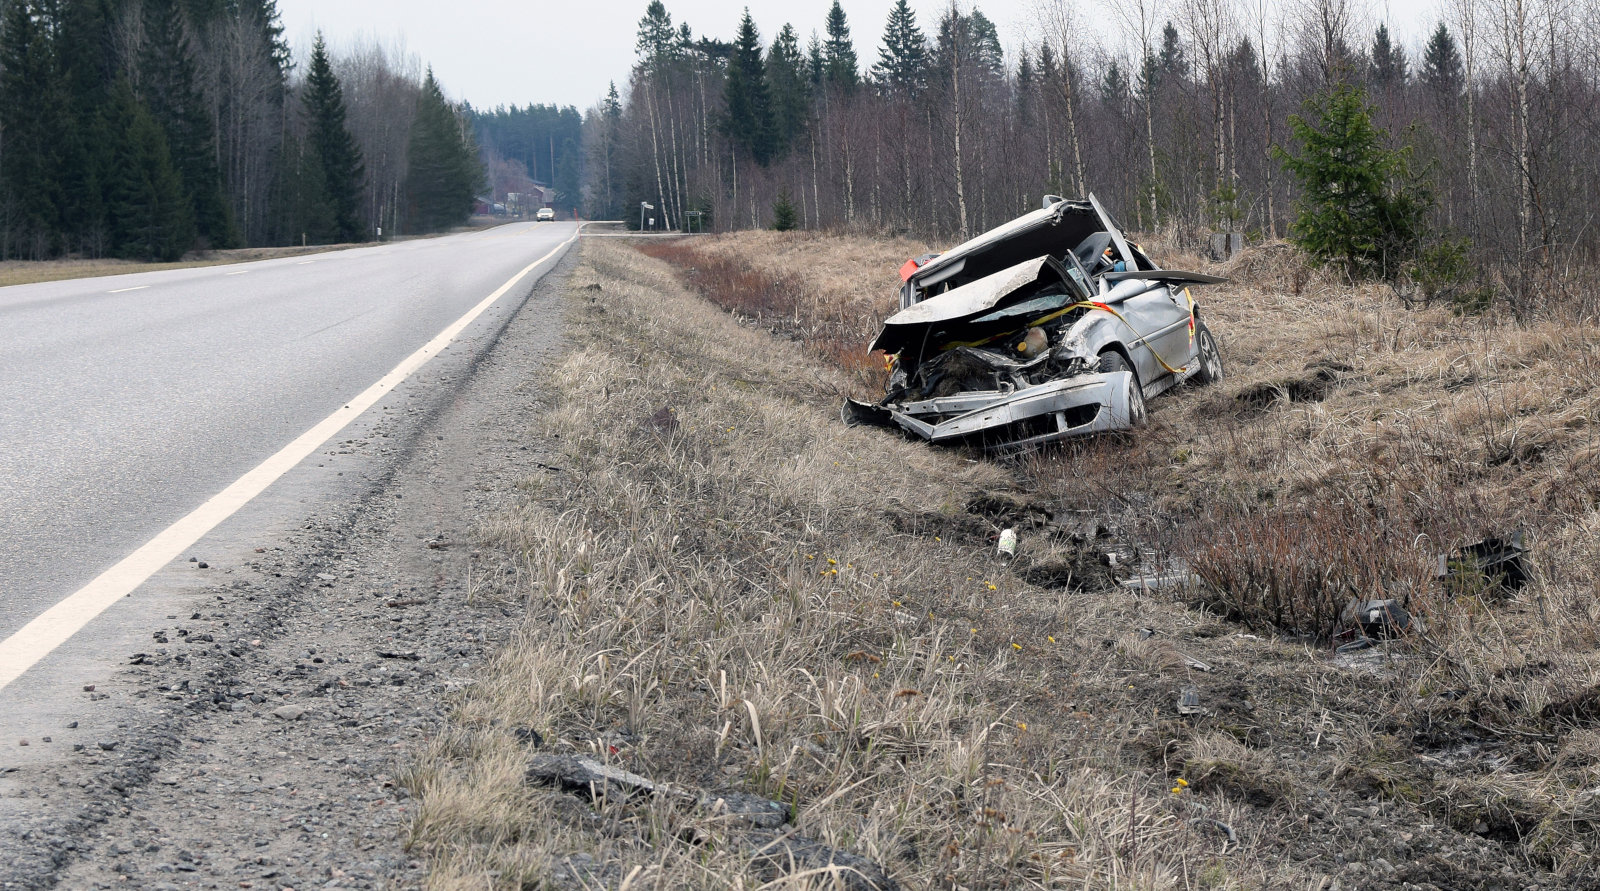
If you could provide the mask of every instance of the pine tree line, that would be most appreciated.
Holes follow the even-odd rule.
[[[1367,107],[1385,151],[1406,150],[1408,175],[1424,180],[1423,232],[1463,235],[1482,255],[1513,263],[1546,262],[1557,256],[1595,257],[1600,241],[1586,197],[1600,191],[1600,167],[1576,162],[1600,149],[1600,63],[1589,28],[1577,8],[1544,0],[1467,0],[1450,6],[1416,54],[1384,23],[1362,20],[1349,0],[1316,0],[1290,5],[1230,0],[1121,0],[1099,5],[1047,0],[1030,22],[1036,33],[1008,58],[993,22],[974,6],[949,4],[923,19],[903,0],[890,11],[870,65],[857,59],[844,6],[836,0],[808,39],[791,23],[763,36],[747,11],[727,25],[731,40],[701,36],[653,0],[638,23],[636,64],[626,84],[585,117],[586,200],[597,209],[634,221],[644,201],[680,228],[693,210],[721,229],[770,226],[778,196],[787,190],[802,226],[916,231],[934,237],[968,236],[1037,206],[1041,194],[1098,194],[1130,227],[1169,230],[1198,244],[1205,231],[1228,230],[1280,237],[1302,216],[1303,179],[1284,165],[1302,143],[1295,126],[1326,112],[1335,93],[1349,91],[1338,107]],[[1086,24],[1088,15],[1111,16],[1124,43],[1107,44]]]
[[[435,83],[375,48],[363,47],[344,60],[334,60],[320,34],[302,74],[293,63],[274,0],[0,0],[0,259],[102,256],[170,260],[196,249],[366,240],[382,225],[390,231],[427,231],[464,221],[483,177],[464,109],[447,102]]]

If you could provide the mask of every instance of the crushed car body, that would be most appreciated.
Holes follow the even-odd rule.
[[[888,353],[890,373],[884,398],[873,404],[847,399],[842,414],[847,423],[896,427],[935,443],[964,443],[1003,449],[1027,448],[1064,438],[1140,426],[1145,420],[1145,401],[1186,380],[1210,384],[1223,376],[1220,354],[1189,287],[1226,281],[1212,275],[1162,270],[1125,238],[1092,194],[1086,203],[1047,196],[1045,206],[938,255],[908,262],[903,269],[899,312],[888,319],[869,349]]]

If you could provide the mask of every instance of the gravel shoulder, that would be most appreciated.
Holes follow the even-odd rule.
[[[70,746],[72,754],[7,778],[5,818],[0,825],[0,887],[281,888],[388,888],[420,885],[424,866],[404,851],[413,808],[398,776],[405,752],[439,724],[448,694],[466,685],[478,660],[514,628],[499,604],[479,595],[498,560],[479,556],[470,533],[478,517],[501,510],[517,492],[516,483],[547,458],[523,433],[544,399],[540,373],[562,348],[557,320],[575,251],[535,286],[489,347],[462,361],[453,377],[440,369],[423,372],[428,382],[361,435],[334,448],[325,463],[364,461],[356,494],[251,549],[252,558],[196,585],[115,682],[116,714],[90,737],[73,722],[33,746]]]

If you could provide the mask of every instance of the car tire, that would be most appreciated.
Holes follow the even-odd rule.
[[[1103,373],[1128,372],[1130,376],[1127,402],[1129,409],[1128,427],[1143,427],[1148,419],[1147,409],[1140,380],[1137,373],[1120,353],[1113,350],[1100,354],[1099,371]]]
[[[1201,365],[1193,376],[1193,380],[1197,385],[1205,386],[1220,382],[1224,376],[1224,369],[1218,346],[1214,337],[1205,324],[1197,321],[1196,334],[1197,359]]]

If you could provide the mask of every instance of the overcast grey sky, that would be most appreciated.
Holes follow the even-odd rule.
[[[334,48],[365,37],[389,46],[399,42],[431,66],[449,94],[484,109],[501,104],[556,103],[586,109],[602,97],[611,79],[623,90],[634,59],[635,28],[649,0],[453,0],[278,0],[288,38],[302,59],[319,27]],[[831,0],[751,0],[748,5],[765,42],[786,22],[793,24],[806,41],[813,30],[820,32]],[[979,8],[996,23],[1009,53],[1038,37],[1036,0],[961,0],[962,9]],[[696,34],[732,39],[744,4],[695,0],[664,0],[675,24],[688,23]],[[1409,48],[1418,47],[1437,18],[1438,0],[1381,0],[1369,4],[1373,19],[1387,19]],[[892,0],[842,0],[863,66],[872,64]],[[949,0],[912,0],[911,4],[925,33]],[[1097,19],[1089,26],[1108,31],[1111,25],[1104,0],[1074,4]]]

